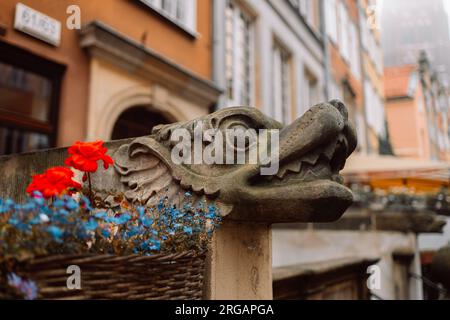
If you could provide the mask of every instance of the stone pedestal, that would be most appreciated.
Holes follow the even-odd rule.
[[[248,300],[265,299],[272,299],[272,274],[271,237],[271,226],[267,224],[248,224],[226,221],[216,233],[212,243],[211,250],[208,260],[208,273],[205,285],[205,297],[208,299],[244,299]]]

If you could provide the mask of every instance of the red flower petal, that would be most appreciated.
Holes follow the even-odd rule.
[[[54,167],[46,170],[47,171],[43,174],[34,175],[31,182],[26,189],[26,192],[30,194],[37,190],[42,193],[45,198],[49,198],[67,192],[67,188],[80,188],[81,186],[77,181],[72,180],[74,173],[70,169],[63,167]]]
[[[77,141],[68,149],[69,157],[65,160],[65,164],[79,170],[87,172],[94,172],[98,169],[97,161],[101,160],[105,169],[107,169],[113,162],[112,158],[106,154],[107,148],[103,147],[104,142],[101,140],[91,142],[81,142]]]

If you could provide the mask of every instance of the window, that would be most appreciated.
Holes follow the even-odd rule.
[[[335,43],[337,43],[338,39],[337,28],[337,15],[336,0],[326,0],[325,2],[326,8],[325,6],[326,12],[326,21],[325,19],[327,33],[331,40]]]
[[[346,106],[348,110],[348,116],[349,120],[352,124],[356,122],[356,110],[357,108],[355,98],[355,94],[347,80],[343,82],[342,90],[343,94],[343,101]]]
[[[0,112],[13,114],[17,116],[25,117],[42,122],[48,122],[49,118],[51,91],[51,82],[47,79],[39,75],[11,65],[0,62]]]
[[[341,86],[340,86],[333,80],[331,80],[329,91],[329,100],[336,99],[343,100],[343,94]]]
[[[371,82],[366,78],[364,85],[365,97],[365,102],[367,118],[367,122],[369,126],[373,128],[373,129],[377,134],[382,135],[384,131],[384,107],[382,99],[376,91]]]
[[[140,0],[144,3],[165,17],[184,29],[191,33],[195,33],[196,29],[196,0]]]
[[[313,75],[313,73],[308,70],[305,70],[304,75],[304,83],[305,83],[304,87],[303,98],[302,106],[307,109],[317,103],[319,99],[318,96],[319,95],[318,88],[317,78]]]
[[[348,32],[349,26],[349,19],[347,9],[344,3],[340,1],[339,6],[339,46],[340,52],[343,58],[347,61],[349,61],[349,36]]]
[[[57,117],[60,83],[64,68],[47,60],[34,56],[27,52],[10,45],[0,42],[0,155],[37,150],[55,146],[56,138]]]
[[[281,122],[287,124],[291,122],[292,100],[292,88],[290,58],[290,53],[287,51],[275,41],[272,52],[272,105],[273,107],[271,116]]]
[[[315,32],[319,32],[320,25],[319,8],[319,1],[315,0],[287,0],[292,6],[294,10],[302,16],[307,23]]]
[[[358,139],[357,151],[363,152],[367,152],[366,139],[366,124],[364,118],[364,116],[360,111],[356,110],[355,115],[355,121],[354,123],[356,128]]]
[[[349,31],[350,56],[350,60],[349,60],[352,73],[358,79],[362,78],[361,77],[361,67],[360,63],[359,46],[359,41],[356,26],[352,21],[349,25],[350,26]]]
[[[309,25],[316,29],[317,28],[316,23],[316,18],[317,20],[316,13],[316,6],[318,6],[318,1],[312,0],[300,0],[300,12]]]
[[[311,0],[302,0],[298,2],[300,3],[299,4],[300,12],[306,19],[309,16],[312,9],[312,7]]]
[[[363,114],[358,107],[355,98],[355,94],[348,81],[344,81],[342,87],[343,101],[346,106],[348,110],[348,114],[349,122],[355,125],[356,130],[358,137],[358,144],[356,150],[358,152],[366,152],[366,126]]]
[[[252,23],[251,19],[241,8],[230,1],[227,6],[225,14],[225,55],[226,77],[226,84],[228,103],[236,105],[251,105],[253,101],[253,40]]]
[[[368,43],[369,31],[367,19],[366,15],[362,9],[360,9],[359,12],[359,22],[361,30],[361,44],[364,50],[365,49],[367,52],[368,48]]]
[[[381,75],[383,74],[383,70],[382,51],[381,45],[380,43],[375,41],[374,54],[374,60],[376,69],[379,75]]]
[[[383,70],[382,55],[382,51],[380,43],[376,40],[373,32],[370,28],[368,18],[366,14],[363,9],[360,9],[359,12],[360,25],[361,29],[361,44],[363,49],[368,52],[369,56],[379,75],[382,75]]]

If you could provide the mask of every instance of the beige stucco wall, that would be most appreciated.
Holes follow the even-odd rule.
[[[168,88],[163,85],[142,76],[133,71],[112,64],[93,56],[90,65],[90,80],[87,120],[87,133],[86,140],[101,139],[110,140],[113,127],[120,114],[130,107],[141,105],[148,106],[148,108],[164,115],[169,119],[173,121],[182,121],[198,117],[207,113],[209,108],[196,104],[182,96],[173,90]]]
[[[395,99],[386,101],[385,107],[391,141],[395,155],[400,156],[412,157],[426,159],[430,158],[430,141],[428,133],[426,114],[422,103],[423,97],[420,90],[418,88],[412,98]]]
[[[411,130],[411,128],[418,128],[418,122],[417,115],[415,111],[415,102],[411,99],[404,99],[400,100],[392,101],[386,103],[386,113],[391,141],[394,151],[397,156],[416,157],[420,157],[421,150],[420,143],[419,130]]]

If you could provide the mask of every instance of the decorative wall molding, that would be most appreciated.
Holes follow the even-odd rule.
[[[162,85],[187,98],[197,102],[201,105],[209,106],[216,102],[222,90],[215,85],[212,81],[202,78],[171,60],[144,46],[99,21],[92,21],[83,27],[80,32],[80,46],[88,50],[90,56],[98,58],[135,73],[154,82],[160,83]]]

